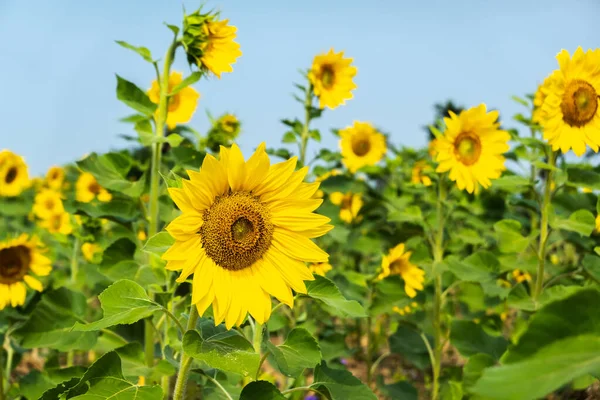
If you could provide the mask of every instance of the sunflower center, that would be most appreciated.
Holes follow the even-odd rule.
[[[352,204],[352,196],[350,195],[346,195],[348,196],[344,196],[344,197],[341,204],[341,209],[350,209]]]
[[[598,108],[598,95],[592,85],[585,81],[581,80],[572,80],[567,86],[561,102],[561,110],[563,114],[563,119],[568,125],[579,127],[583,126],[593,119]]]
[[[455,154],[460,162],[466,165],[471,165],[478,161],[481,154],[481,141],[477,136],[470,132],[464,132],[459,134],[455,142]]]
[[[15,167],[11,167],[8,171],[5,177],[5,180],[6,184],[9,184],[13,182],[16,178],[18,174],[18,169]]]
[[[212,206],[204,212],[203,217],[204,222],[200,230],[203,245],[207,255],[219,266],[225,269],[236,271],[250,267],[263,256],[270,246],[273,232],[273,225],[270,220],[270,214],[266,206],[260,202],[260,199],[247,192],[235,192],[221,196],[217,196]]]
[[[54,200],[49,198],[45,201],[45,205],[46,209],[51,210],[53,209],[55,204],[54,205]]]
[[[370,150],[371,146],[370,141],[367,139],[362,138],[352,142],[352,149],[354,154],[358,156],[363,156],[367,154]]]
[[[90,192],[96,195],[99,194],[101,188],[99,184],[97,182],[93,182],[89,184],[88,189]]]
[[[335,81],[335,75],[334,70],[332,66],[328,64],[325,65],[321,67],[321,80],[322,84],[325,89],[329,89],[334,85]]]
[[[51,225],[54,230],[59,230],[62,224],[62,216],[59,214],[55,215],[53,215],[51,221]]]
[[[399,259],[389,264],[391,265],[389,266],[390,270],[390,274],[393,275],[400,275],[405,272],[406,272],[408,265],[407,261],[404,259]]]
[[[31,259],[30,248],[21,245],[17,246],[11,247],[0,250],[0,284],[12,284],[21,281],[22,279],[28,272]]]

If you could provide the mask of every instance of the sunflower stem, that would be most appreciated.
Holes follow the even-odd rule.
[[[313,94],[312,92],[313,88],[311,84],[309,84],[306,89],[305,96],[305,101],[304,105],[305,111],[305,118],[302,132],[301,137],[299,156],[299,160],[302,166],[306,165],[305,164],[306,154],[306,150],[308,142],[309,136],[309,126],[311,119],[311,113]]]
[[[4,385],[4,373],[2,365],[2,360],[0,357],[0,400],[5,400]]]
[[[263,336],[263,325],[256,321],[255,322],[255,327],[253,335],[253,344],[255,352],[260,355],[261,353],[261,348]]]
[[[71,283],[74,284],[76,283],[78,273],[79,249],[79,238],[76,234],[74,241],[71,261],[70,265],[71,271]]]
[[[188,380],[190,367],[192,362],[192,358],[185,353],[185,350],[182,345],[181,353],[180,368],[177,377],[175,385],[175,389],[173,395],[173,400],[182,400],[184,397]],[[188,322],[187,327],[187,331],[191,330],[195,330],[197,321],[199,316],[196,306],[192,304],[190,310]]]

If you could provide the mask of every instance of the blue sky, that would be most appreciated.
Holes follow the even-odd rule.
[[[278,147],[285,127],[278,120],[301,115],[302,111],[292,97],[293,83],[300,81],[299,68],[308,68],[315,54],[333,48],[353,57],[358,70],[355,98],[339,109],[327,111],[316,126],[322,129],[324,146],[338,147],[328,128],[342,128],[354,120],[369,121],[391,135],[392,142],[418,148],[426,141],[420,127],[431,120],[433,103],[450,98],[468,107],[484,102],[491,108],[499,109],[505,121],[522,107],[510,100],[511,95],[531,92],[556,65],[555,56],[562,47],[572,52],[579,45],[588,48],[598,47],[597,20],[600,10],[599,0],[492,1],[423,1],[419,2],[335,0],[276,1],[210,0],[206,6],[216,8],[238,28],[238,40],[243,52],[232,74],[224,74],[221,80],[201,81],[196,87],[202,93],[201,103],[190,125],[202,132],[209,126],[205,110],[215,114],[235,112],[243,122],[243,133],[238,142],[246,153],[264,140],[272,147]],[[201,4],[197,1],[121,0],[86,1],[76,0],[45,1],[1,0],[0,5],[0,65],[1,111],[0,148],[9,148],[25,157],[33,174],[43,173],[50,165],[70,162],[89,152],[119,148],[127,145],[117,134],[132,133],[130,126],[117,121],[131,112],[115,98],[115,72],[146,89],[154,76],[153,68],[136,55],[113,43],[115,39],[150,48],[155,58],[162,57],[172,35],[162,22],[181,24],[183,5],[191,12]],[[189,72],[184,53],[178,53],[174,69]]]

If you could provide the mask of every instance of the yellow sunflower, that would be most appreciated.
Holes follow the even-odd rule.
[[[87,243],[83,243],[81,247],[81,251],[84,257],[87,261],[91,261],[94,259],[95,255],[101,251],[101,247],[97,244],[96,243],[86,242]]]
[[[358,215],[363,205],[363,202],[361,194],[348,192],[349,193],[344,194],[340,192],[332,192],[329,197],[330,201],[335,205],[340,206],[340,219],[347,223],[351,223],[355,221],[359,222],[362,218],[362,217]]]
[[[334,49],[330,49],[328,53],[315,56],[312,66],[308,74],[309,81],[313,87],[314,94],[319,98],[319,107],[322,109],[326,107],[334,109],[353,97],[352,91],[358,86],[352,81],[357,72],[357,68],[351,65],[353,58],[343,58],[344,52],[334,53]]]
[[[328,271],[332,270],[332,266],[328,263],[326,262],[322,262],[324,263],[314,263],[308,266],[311,273],[316,274],[321,276],[325,276]]]
[[[49,187],[54,190],[60,190],[62,186],[65,177],[65,173],[63,168],[57,166],[53,166],[47,171],[46,178],[46,182]]]
[[[96,198],[102,202],[108,202],[112,199],[112,195],[104,188],[100,186],[92,174],[85,172],[83,172],[79,177],[76,183],[76,200],[80,202],[87,203],[91,202]]]
[[[19,195],[30,186],[30,182],[28,172],[28,168],[22,157],[7,150],[2,150],[0,153],[0,196],[9,197],[14,197]]]
[[[449,176],[451,180],[456,182],[459,189],[473,193],[477,188],[479,184],[485,188],[489,188],[492,179],[497,179],[505,169],[503,153],[509,149],[508,143],[510,136],[508,132],[499,129],[498,112],[492,111],[488,113],[485,104],[462,111],[458,116],[450,111],[450,118],[443,118],[447,128],[443,137],[439,138],[436,147],[438,153],[436,159],[439,164],[435,172],[441,173],[450,171]]]
[[[309,239],[326,234],[332,227],[329,218],[312,213],[323,201],[312,197],[320,183],[303,183],[308,167],[295,171],[297,157],[271,166],[263,142],[246,162],[237,144],[229,148],[221,147],[220,160],[208,154],[204,160],[200,172],[187,171],[191,180],[184,180],[182,189],[170,188],[169,193],[183,214],[169,224],[167,230],[177,242],[162,256],[167,262],[167,270],[182,271],[178,281],[184,281],[193,273],[192,301],[201,316],[211,303],[216,325],[224,321],[228,328],[241,324],[249,312],[259,324],[267,321],[271,312],[271,295],[289,306],[293,306],[292,289],[299,293],[307,293],[304,281],[314,279],[304,262],[326,262],[329,256]]]
[[[586,144],[597,153],[600,142],[600,112],[599,108],[600,82],[600,49],[584,51],[579,46],[571,58],[569,51],[563,50],[556,56],[560,67],[552,73],[549,79],[546,97],[541,108],[544,117],[542,121],[544,137],[555,151],[559,149],[564,153],[571,149],[579,156],[585,154]]]
[[[412,173],[411,182],[414,184],[422,184],[425,186],[431,186],[432,182],[431,178],[424,173],[432,171],[431,167],[426,161],[420,160],[415,163],[412,169]]]
[[[524,272],[518,269],[516,269],[512,271],[512,275],[516,282],[520,283],[524,281],[531,281],[531,276],[528,272]]]
[[[340,130],[339,133],[341,138],[339,142],[344,165],[353,173],[363,166],[375,165],[382,159],[387,150],[386,143],[384,135],[380,133],[369,123],[355,121],[352,126]]]
[[[137,235],[138,240],[140,240],[142,242],[146,241],[147,237],[146,231],[143,229],[139,229]]]
[[[45,229],[52,233],[59,233],[64,235],[68,235],[73,232],[73,228],[70,219],[70,215],[65,212],[59,212],[51,215],[45,219],[40,222],[40,226]]]
[[[34,290],[39,291],[43,290],[42,283],[31,274],[39,276],[47,276],[50,272],[52,268],[50,260],[42,254],[43,250],[40,245],[39,241],[35,238],[31,238],[26,234],[22,234],[17,238],[0,242],[0,311],[7,306],[16,307],[25,303],[26,295],[26,286],[22,283],[25,283]]]
[[[240,123],[236,116],[231,114],[226,114],[219,118],[218,123],[222,130],[228,134],[232,138],[236,138],[240,127]]]
[[[389,255],[383,256],[382,263],[382,271],[376,278],[380,280],[391,275],[400,275],[405,283],[405,292],[409,297],[414,298],[417,290],[423,290],[424,277],[425,273],[422,269],[411,263],[409,259],[412,253],[409,251],[405,253],[405,245],[402,243],[391,249]]]
[[[41,219],[47,219],[56,214],[64,213],[64,208],[60,193],[50,189],[43,189],[37,193],[34,200],[33,211],[36,216]]]
[[[169,129],[174,129],[177,124],[189,122],[194,114],[200,95],[193,87],[187,86],[174,95],[169,97],[168,103],[166,123]],[[160,87],[158,81],[154,80],[148,93],[150,100],[158,105],[160,96]],[[181,72],[171,72],[169,78],[168,93],[183,80]]]

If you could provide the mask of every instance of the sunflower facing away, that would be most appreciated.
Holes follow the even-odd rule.
[[[0,153],[0,196],[13,197],[20,195],[24,190],[30,186],[30,183],[27,166],[22,157],[15,154],[8,150],[2,150]]]
[[[430,177],[426,175],[427,172],[431,172],[432,170],[431,166],[424,160],[420,160],[415,163],[412,169],[411,178],[411,183],[416,184],[422,184],[425,186],[432,186],[432,181]]]
[[[332,192],[329,197],[331,203],[340,207],[340,219],[345,222],[349,224],[355,221],[360,221],[362,218],[358,215],[363,205],[362,197],[360,193],[353,193],[349,192],[345,194],[340,192]]]
[[[46,229],[51,233],[59,233],[64,235],[68,235],[73,232],[73,228],[70,219],[70,215],[65,212],[57,213],[52,215],[47,218],[40,221],[40,226]]]
[[[569,51],[563,50],[556,56],[560,67],[552,73],[547,84],[547,95],[541,108],[544,117],[542,122],[544,137],[550,144],[554,151],[560,149],[564,154],[571,148],[578,157],[585,153],[586,145],[597,152],[600,145],[600,112],[599,108],[600,84],[600,49],[583,51],[579,46],[571,58]]]
[[[325,276],[328,271],[332,270],[332,266],[328,263],[326,262],[322,262],[324,263],[314,263],[308,266],[311,273],[316,274],[321,276]]]
[[[339,131],[340,139],[339,143],[344,165],[353,173],[363,166],[368,166],[377,164],[383,157],[387,150],[385,139],[384,135],[380,133],[369,123],[355,121],[352,126],[343,129]]]
[[[47,219],[54,215],[64,213],[64,208],[60,193],[50,189],[43,189],[37,193],[34,200],[33,211],[36,216],[41,219]]]
[[[104,188],[100,186],[92,174],[85,172],[83,172],[79,177],[76,183],[76,200],[80,202],[88,203],[92,201],[96,198],[102,202],[108,202],[112,199],[112,195]]]
[[[409,297],[414,298],[417,290],[423,290],[424,277],[425,273],[422,269],[411,263],[409,259],[412,253],[409,251],[405,253],[405,245],[402,243],[390,250],[389,254],[382,257],[382,271],[377,278],[380,280],[391,275],[400,275],[405,283],[405,292]]]
[[[353,58],[343,58],[344,52],[334,53],[334,49],[330,49],[328,53],[315,56],[312,66],[308,74],[309,81],[313,87],[314,94],[319,98],[319,107],[322,109],[326,107],[334,109],[341,105],[345,104],[346,100],[352,99],[353,96],[352,91],[358,86],[352,81],[357,72],[357,68],[351,65]]]
[[[200,95],[193,87],[187,86],[174,95],[169,97],[167,109],[168,110],[166,122],[169,129],[174,129],[177,124],[186,123],[190,121],[195,111]],[[158,105],[160,96],[160,87],[158,81],[154,80],[148,93],[150,100]],[[182,82],[183,78],[181,72],[171,72],[169,77],[168,90],[170,93],[173,88]]]
[[[168,225],[167,230],[177,241],[162,257],[167,261],[167,269],[182,272],[177,281],[183,282],[193,273],[192,301],[201,316],[212,303],[215,323],[225,322],[228,329],[243,322],[248,312],[260,323],[267,321],[271,312],[271,295],[288,306],[293,307],[292,289],[299,293],[307,293],[304,281],[314,279],[304,262],[326,262],[329,256],[309,239],[323,235],[333,228],[326,217],[312,213],[323,201],[312,197],[320,183],[303,183],[308,167],[295,171],[297,157],[271,166],[263,142],[246,162],[238,146],[234,145],[229,149],[222,147],[219,160],[210,155],[206,156],[199,172],[187,171],[191,180],[183,180],[183,188],[169,188],[169,194],[183,213]]]
[[[30,238],[27,234],[23,234],[15,239],[11,239],[0,242],[0,311],[7,306],[16,307],[25,303],[26,295],[26,287],[24,283],[36,291],[43,291],[42,283],[32,275],[43,276],[47,276],[52,269],[50,260],[42,254],[42,250],[38,241],[36,238]]]
[[[60,190],[62,186],[65,177],[65,173],[63,168],[57,166],[53,166],[47,171],[46,178],[46,182],[49,188],[56,190]]]
[[[505,169],[503,153],[509,149],[508,143],[510,136],[508,132],[499,129],[498,112],[492,111],[488,113],[485,104],[462,111],[458,116],[450,111],[450,118],[444,118],[446,129],[443,137],[439,138],[436,146],[437,152],[436,160],[439,164],[435,172],[441,173],[449,171],[450,180],[455,181],[460,191],[465,189],[472,194],[477,188],[479,184],[485,188],[489,188],[492,179],[497,179]]]

